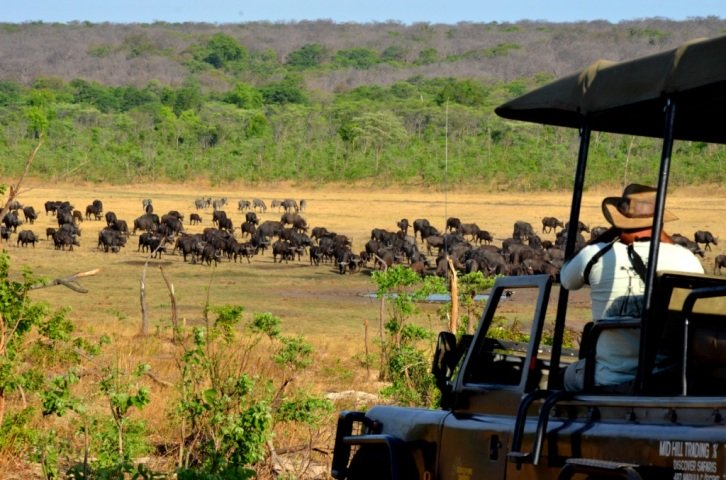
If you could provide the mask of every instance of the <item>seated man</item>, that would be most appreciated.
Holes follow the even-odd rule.
[[[644,280],[651,243],[652,227],[656,192],[654,188],[636,184],[632,184],[625,188],[621,197],[606,197],[602,203],[603,214],[611,228],[586,246],[561,268],[561,285],[569,290],[576,290],[587,284],[591,286],[592,317],[595,322],[603,320],[611,321],[641,319],[643,305]],[[610,329],[602,332],[598,340],[595,370],[595,386],[615,385],[633,380],[636,374],[639,352],[639,329]],[[666,233],[662,232],[656,271],[671,270],[693,273],[703,273],[703,267],[697,258],[687,249],[673,243]],[[584,381],[585,359],[568,366],[564,375],[565,390],[575,391],[582,390]],[[667,210],[664,213],[664,222],[676,220],[676,216]]]

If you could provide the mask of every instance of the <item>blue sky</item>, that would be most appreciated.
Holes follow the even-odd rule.
[[[382,22],[393,20],[408,24],[418,22],[442,23],[475,22],[513,22],[526,19],[565,22],[585,20],[606,20],[613,22],[643,18],[661,17],[675,20],[711,16],[726,18],[726,0],[370,0],[145,0],[9,0],[0,11],[0,22],[19,23],[30,21],[61,22],[82,21],[124,23],[148,23],[156,21],[179,22],[234,23],[265,20],[274,22],[328,19],[338,22]]]

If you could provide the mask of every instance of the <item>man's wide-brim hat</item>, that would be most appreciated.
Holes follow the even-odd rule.
[[[622,229],[635,229],[651,227],[653,222],[653,218],[655,207],[656,189],[652,187],[636,184],[630,184],[625,188],[621,197],[606,197],[602,203],[602,210],[605,218],[612,226]],[[676,221],[678,217],[666,209],[663,216],[663,222]]]

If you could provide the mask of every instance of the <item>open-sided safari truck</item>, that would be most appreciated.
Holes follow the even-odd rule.
[[[440,333],[433,369],[442,395],[440,410],[377,406],[366,412],[342,412],[339,419],[331,474],[336,478],[507,479],[631,478],[635,479],[712,480],[726,477],[726,281],[714,276],[656,272],[654,267],[659,245],[655,243],[649,256],[642,319],[616,328],[640,329],[639,366],[635,380],[608,391],[593,386],[591,368],[586,369],[585,390],[575,393],[558,388],[554,373],[569,359],[561,347],[567,321],[568,292],[561,288],[554,316],[553,347],[545,348],[541,341],[550,296],[551,283],[548,276],[502,277],[494,286],[475,336],[458,340],[450,333]],[[663,145],[658,177],[653,239],[661,236],[673,141],[726,142],[726,37],[692,42],[660,54],[621,63],[598,62],[576,74],[561,79],[500,106],[496,111],[501,117],[579,129],[580,141],[569,224],[578,224],[591,131],[598,131],[663,138]],[[507,343],[487,335],[497,310],[507,304],[506,291],[532,288],[536,301],[531,310],[532,325],[528,344]],[[579,354],[592,366],[597,335],[603,327],[598,324],[585,335]],[[568,259],[575,251],[575,235],[569,235],[565,250]]]

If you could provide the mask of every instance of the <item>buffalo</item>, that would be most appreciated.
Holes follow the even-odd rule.
[[[214,262],[215,266],[221,261],[221,254],[213,245],[207,244],[203,246],[201,254],[201,262],[211,266],[212,262]]]
[[[96,205],[92,204],[86,206],[85,214],[86,220],[91,220],[92,218],[96,220],[101,220],[102,216],[102,208],[100,208]]]
[[[196,255],[201,255],[204,247],[204,243],[200,235],[182,235],[177,238],[173,252],[176,252],[177,249],[181,251],[183,256],[183,261],[187,262],[187,256],[190,255],[193,263],[196,259]]]
[[[715,274],[718,272],[719,275],[721,273],[721,269],[722,267],[726,267],[726,255],[718,255],[715,260],[714,273]]]
[[[294,260],[295,254],[294,249],[291,243],[287,241],[282,240],[278,240],[272,245],[273,263],[277,262],[277,257],[280,256],[280,264],[284,259],[286,263],[290,260]]]
[[[100,231],[98,235],[98,249],[103,249],[104,252],[110,252],[118,253],[122,247],[126,246],[126,236],[117,230],[107,227]]]
[[[30,242],[34,248],[35,247],[35,243],[40,240],[36,236],[33,231],[29,230],[23,230],[18,233],[17,245],[25,246]]]
[[[532,225],[530,223],[523,221],[516,221],[513,228],[512,238],[522,240],[526,240],[535,235]]]
[[[74,235],[63,229],[58,229],[53,235],[53,240],[55,249],[60,250],[65,250],[67,246],[69,251],[73,251],[73,246],[80,246],[80,243],[76,235]]]
[[[117,215],[113,211],[109,211],[105,213],[105,217],[107,224],[107,226],[110,226],[115,223],[117,219]]]
[[[706,252],[711,250],[710,244],[718,245],[717,240],[710,231],[699,231],[701,230],[695,232],[694,239],[697,244],[705,244],[704,249]]]
[[[610,229],[602,226],[592,227],[590,234],[590,242],[595,241],[602,235]]]
[[[414,237],[416,237],[418,232],[422,231],[424,227],[429,227],[430,225],[429,220],[425,219],[416,219],[413,223]],[[424,241],[423,237],[421,240]]]
[[[245,222],[255,224],[253,225],[257,225],[259,224],[259,220],[255,212],[247,212],[245,215]]]
[[[480,227],[475,223],[460,223],[458,228],[454,231],[463,236],[467,236],[468,235],[472,237],[472,241],[477,239],[478,234],[480,230],[481,231]]]
[[[2,221],[5,227],[13,232],[17,232],[17,227],[23,223],[19,218],[16,210],[13,210],[6,213]]]
[[[588,225],[584,224],[582,221],[578,221],[578,224],[577,229],[578,233],[587,232],[585,233],[590,233],[590,229]],[[569,222],[567,222],[564,227],[565,230],[569,230]]]
[[[448,231],[455,231],[460,229],[462,223],[460,219],[456,217],[451,217],[447,218],[446,223],[445,230]]]
[[[31,224],[35,223],[34,222],[37,218],[37,214],[32,206],[26,206],[22,208],[22,210],[25,218],[25,222]]]
[[[192,213],[190,214],[190,218],[189,220],[191,225],[196,225],[194,224],[202,223],[202,219],[200,215],[196,213]]]
[[[564,228],[564,223],[560,220],[555,217],[543,217],[542,220],[542,233],[548,233],[553,231],[556,233],[557,227]]]
[[[494,240],[492,235],[491,234],[491,233],[486,230],[480,230],[477,234],[475,240],[477,243],[481,244],[482,242],[486,245],[489,245]]]
[[[160,223],[159,217],[155,214],[149,214],[147,213],[135,219],[132,234],[135,235],[137,230],[150,231],[156,231]]]
[[[409,222],[407,218],[403,218],[396,223],[396,224],[400,231],[402,231],[404,235],[407,235],[409,227]]]
[[[699,255],[703,258],[705,257],[705,253],[695,241],[692,241],[686,237],[678,233],[671,234],[672,241],[676,244],[682,246],[690,251],[695,255]]]

